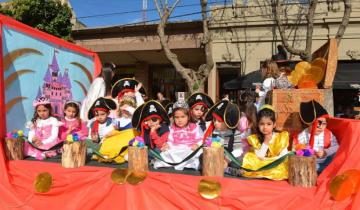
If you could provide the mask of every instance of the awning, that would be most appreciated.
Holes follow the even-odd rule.
[[[256,70],[256,71],[251,72],[243,76],[238,77],[223,84],[223,88],[229,90],[245,89],[250,88],[255,88],[255,86],[251,85],[254,83],[261,82],[261,72],[260,70]]]
[[[349,84],[360,84],[360,63],[359,61],[355,62],[356,61],[347,62],[343,61],[339,61],[338,64],[333,84],[333,88],[336,89],[352,89]]]

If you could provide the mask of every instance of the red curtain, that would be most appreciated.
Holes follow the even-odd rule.
[[[207,200],[200,197],[197,191],[197,184],[204,177],[175,174],[149,172],[147,179],[141,184],[134,186],[128,184],[122,185],[114,184],[110,178],[113,168],[93,167],[87,166],[75,169],[65,169],[58,164],[33,161],[5,161],[3,152],[1,150],[1,182],[0,186],[1,206],[6,208],[21,207],[20,209],[43,209],[47,208],[56,209],[251,209],[255,210],[264,208],[271,209],[360,209],[360,195],[358,194],[343,201],[339,202],[332,200],[329,193],[329,181],[335,176],[349,169],[360,169],[360,152],[360,121],[337,119],[332,119],[329,124],[330,128],[338,138],[341,143],[340,148],[334,160],[324,172],[319,176],[317,186],[312,188],[292,187],[285,181],[255,180],[242,180],[234,178],[217,178],[223,187],[219,198],[212,200]],[[49,172],[53,177],[53,186],[49,192],[41,194],[35,192],[33,185],[36,176],[42,172]]]

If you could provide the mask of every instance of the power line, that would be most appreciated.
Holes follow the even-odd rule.
[[[77,17],[77,19],[82,19],[91,18],[108,16],[121,15],[125,14],[140,13],[144,11],[142,10],[133,10],[129,11],[120,12],[108,13],[100,14],[84,16]],[[236,8],[238,9],[245,8],[243,9],[250,8],[269,7],[271,7],[275,5],[273,4],[266,4],[262,5],[252,5],[248,6],[246,5],[242,6],[240,5],[234,6],[233,4],[232,8]],[[209,2],[208,5],[212,5],[221,4],[229,3],[230,4],[225,4],[229,6],[232,5],[231,2],[227,2],[226,0],[223,1],[217,1]],[[282,6],[299,5],[308,5],[308,3],[297,3],[289,2],[287,3],[283,3]],[[179,5],[175,8],[191,7],[196,6],[200,6],[199,2],[195,4],[189,4],[183,5]],[[151,8],[146,11],[157,11],[157,9],[155,8]],[[318,1],[318,3],[328,3],[328,1],[326,0],[322,0],[324,1]]]

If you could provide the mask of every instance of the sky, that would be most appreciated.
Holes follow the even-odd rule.
[[[142,22],[143,18],[142,8],[143,0],[70,0],[72,6],[75,13],[79,20],[89,27],[95,27],[119,25],[138,23]],[[199,13],[201,10],[199,0],[181,0],[178,6],[175,10],[172,16],[184,15],[186,16],[171,19],[170,21],[193,20],[198,20],[202,17]],[[153,0],[148,0],[147,6],[146,19],[148,20],[158,20],[159,18],[158,14],[155,8]],[[209,5],[223,4],[225,0],[209,0]],[[196,13],[198,14],[188,15],[191,13]],[[170,3],[174,2],[173,0],[169,0]],[[231,0],[227,0],[227,2],[231,2]],[[123,12],[129,12],[128,14]]]

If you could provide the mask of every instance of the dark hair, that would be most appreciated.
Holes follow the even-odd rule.
[[[187,124],[187,126],[190,122],[191,117],[189,111],[190,110],[182,107],[176,107],[178,108],[174,108],[172,114],[173,112],[172,116],[174,120],[174,125],[177,126],[175,123],[175,112],[178,111],[183,111],[185,114],[186,115],[188,116],[189,120]]]
[[[257,115],[257,122],[259,123],[262,118],[268,118],[274,123],[276,122],[276,118],[275,113],[273,110],[266,108],[264,108],[259,111]],[[257,132],[256,132],[258,137],[260,141],[260,143],[263,143],[264,141],[264,135],[260,132],[259,127],[257,124]],[[274,129],[274,131],[278,131],[276,130]]]
[[[190,114],[190,122],[195,123],[197,123],[197,121],[192,114],[193,107],[192,109],[191,107],[190,111],[189,116]],[[202,106],[201,110],[202,110],[204,114],[202,115],[205,115],[207,113],[208,109],[206,108],[204,107],[206,106]]]
[[[32,120],[31,120],[33,124],[36,124],[36,122],[39,117],[37,113],[37,108],[42,105],[42,106],[43,106],[47,109],[49,110],[49,117],[53,116],[52,115],[52,108],[51,104],[41,104],[41,105],[37,105],[35,108],[35,109]]]
[[[103,67],[100,76],[104,79],[106,92],[105,94],[108,95],[110,95],[112,86],[112,78],[113,70],[111,68],[105,67]]]
[[[250,124],[251,133],[256,133],[257,127],[257,109],[254,103],[247,103],[239,110],[242,110],[243,113],[245,113],[245,115],[248,121],[249,126]]]
[[[79,118],[80,109],[78,104],[74,102],[69,102],[65,104],[64,109],[64,117],[65,115],[65,110],[69,107],[71,107],[75,109],[76,110],[76,114],[75,117],[78,118]]]

